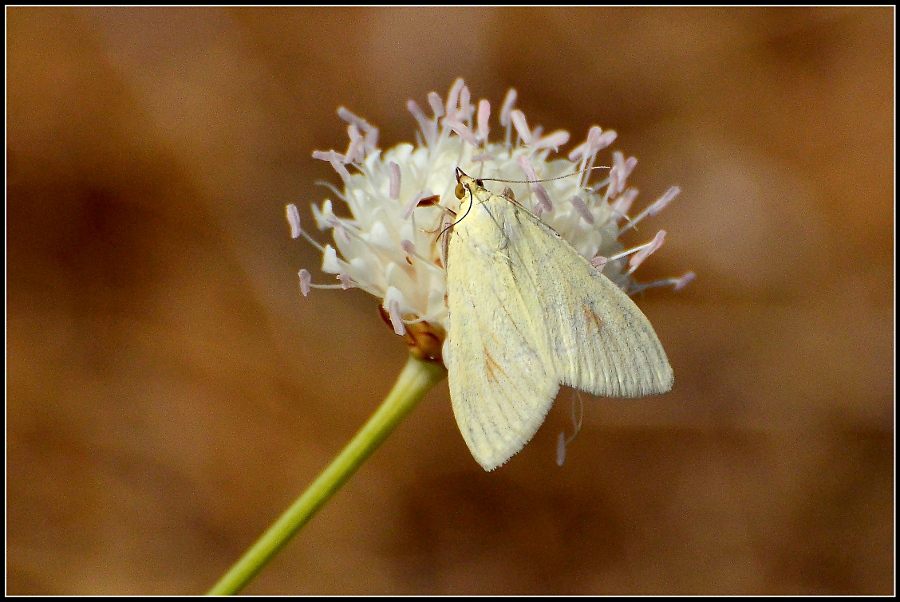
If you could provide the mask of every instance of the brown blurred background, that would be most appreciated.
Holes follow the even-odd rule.
[[[635,401],[586,400],[584,426],[561,469],[555,465],[555,437],[570,426],[568,393],[563,393],[534,441],[504,467],[488,475],[472,460],[455,425],[445,383],[434,390],[359,472],[246,591],[254,594],[387,593],[599,594],[698,593],[887,594],[893,592],[894,9],[305,9],[11,9],[8,17],[7,586],[10,594],[178,594],[204,592],[311,481],[379,404],[406,360],[405,347],[377,315],[375,299],[358,290],[298,292],[297,269],[307,266],[321,283],[320,257],[308,244],[290,239],[283,205],[296,202],[310,224],[309,204],[332,195],[315,180],[340,181],[311,151],[346,148],[346,128],[335,112],[342,104],[381,128],[382,147],[412,139],[415,123],[404,107],[464,76],[476,99],[500,101],[515,86],[530,124],[570,130],[577,145],[593,123],[620,132],[615,147],[640,159],[630,183],[640,188],[642,206],[676,183],[683,195],[629,241],[638,243],[664,227],[667,243],[638,273],[645,280],[696,270],[699,278],[684,291],[653,290],[638,299],[666,347],[677,376],[672,394]]]

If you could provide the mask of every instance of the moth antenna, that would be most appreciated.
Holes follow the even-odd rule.
[[[546,182],[558,180],[566,178],[595,169],[612,169],[607,166],[595,166],[593,167],[587,168],[564,175],[552,178],[548,178],[531,180],[513,180],[489,178],[481,178],[481,181],[489,181],[509,183],[519,183],[526,184]]]
[[[474,204],[474,196],[472,192],[467,188],[470,198],[470,202],[469,206],[464,214],[459,219],[448,225],[443,229],[439,235],[440,238],[443,234],[447,231],[460,222],[467,216],[471,209]]]

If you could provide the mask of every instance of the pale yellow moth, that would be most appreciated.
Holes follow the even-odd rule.
[[[532,438],[552,405],[561,383],[598,396],[629,398],[670,391],[674,381],[673,371],[652,325],[632,300],[550,227],[509,196],[491,194],[479,181],[457,169],[456,195],[460,205],[447,250],[446,264],[449,327],[442,354],[447,368],[452,407],[463,438],[475,459],[487,472],[503,464]]]

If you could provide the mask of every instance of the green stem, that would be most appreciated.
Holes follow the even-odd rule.
[[[440,381],[446,373],[441,362],[427,361],[410,356],[395,385],[382,404],[344,449],[308,488],[231,568],[208,593],[208,595],[225,595],[239,593],[290,540],[352,475],[424,396],[428,390]]]

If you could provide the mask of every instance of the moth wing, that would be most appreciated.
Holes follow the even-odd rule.
[[[474,458],[488,471],[503,464],[529,441],[542,423],[558,392],[559,382],[542,323],[543,307],[532,290],[522,291],[521,268],[509,261],[509,241],[500,224],[491,217],[498,211],[482,213],[480,204],[474,207],[472,213],[455,227],[448,252],[447,287],[449,318],[448,336],[444,345],[444,360],[447,367],[452,406],[461,433]],[[504,200],[499,214],[507,212],[509,200]]]
[[[515,227],[507,230],[523,233],[528,244],[510,244],[518,257],[512,263],[523,271],[515,280],[532,282],[541,304],[554,366],[562,383],[595,395],[613,397],[636,397],[669,391],[674,383],[674,375],[664,350],[651,324],[630,297],[592,265],[549,226],[525,210],[514,206]]]

